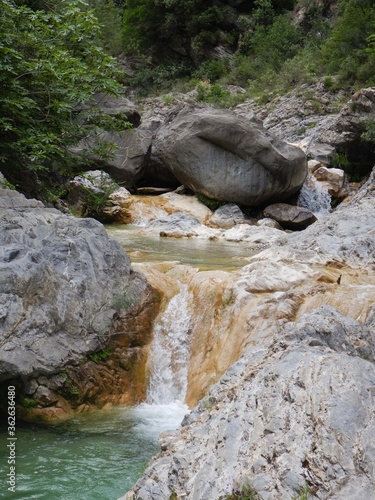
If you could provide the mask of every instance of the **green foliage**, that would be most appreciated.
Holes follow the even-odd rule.
[[[101,217],[101,213],[103,209],[108,203],[108,199],[111,194],[118,189],[118,185],[113,181],[108,181],[104,173],[102,171],[100,180],[98,184],[96,179],[90,179],[90,176],[86,174],[83,176],[94,184],[97,189],[94,190],[82,185],[82,188],[85,192],[85,196],[86,216],[88,215],[95,218]]]
[[[358,81],[369,84],[374,81],[375,59],[372,47],[372,37],[375,30],[375,8],[372,0],[350,0],[339,2],[339,15],[328,39],[323,48],[322,54],[324,63],[330,73],[338,73],[342,80],[348,80],[352,82]]]
[[[177,0],[127,0],[125,7],[123,21],[123,42],[126,51],[130,54],[145,52],[159,60],[165,53],[177,55],[174,47],[182,48],[176,52],[183,54],[186,50],[185,59],[188,58],[188,48],[193,38],[197,47],[204,41],[208,43],[216,42],[219,38],[218,31],[235,31],[235,22],[237,17],[232,9],[224,5],[217,6],[214,1],[187,0],[183,1]]]
[[[109,358],[110,354],[111,356],[111,351],[107,348],[102,349],[102,350],[95,353],[93,353],[88,356],[89,360],[93,361],[94,363],[98,363],[104,361]]]
[[[3,189],[9,189],[14,190],[16,189],[14,185],[7,180],[8,179],[2,178],[4,179],[0,179],[0,188]]]
[[[310,489],[307,483],[304,488],[302,488],[298,496],[293,496],[292,500],[309,500],[310,496]]]
[[[100,33],[98,21],[83,1],[61,0],[54,9],[35,11],[25,6],[17,6],[12,0],[0,0],[1,15],[0,20],[0,29],[2,36],[0,44],[0,134],[2,138],[0,145],[0,168],[9,181],[27,191],[30,183],[36,187],[39,179],[51,179],[56,172],[65,173],[83,160],[72,152],[72,148],[83,138],[95,133],[102,112],[92,104],[92,97],[98,92],[119,96],[121,89],[115,78],[120,75],[114,59],[109,56],[95,43]],[[102,144],[98,152],[105,156],[110,148]]]
[[[25,397],[21,402],[21,406],[29,412],[36,408],[38,405],[37,401],[33,400],[35,399]]]
[[[201,64],[198,69],[193,73],[193,77],[200,79],[210,80],[208,81],[213,82],[218,80],[229,73],[230,70],[228,60],[214,60],[210,61],[206,61]]]
[[[336,168],[340,168],[346,171],[348,171],[348,170],[350,166],[350,162],[346,153],[342,152],[338,152],[334,154],[333,159],[333,166]]]
[[[361,138],[365,141],[366,141],[375,145],[375,120],[371,119],[366,122],[366,126],[365,131],[361,134]]]
[[[285,16],[277,16],[272,24],[267,27],[263,25],[257,25],[247,47],[248,52],[255,58],[257,65],[260,69],[265,66],[270,67],[275,71],[279,71],[284,61],[295,56],[300,48],[302,34]],[[244,47],[241,52],[244,52]]]
[[[114,0],[88,0],[89,6],[93,9],[101,27],[101,31],[97,39],[99,44],[111,55],[116,56],[120,54],[123,50],[121,31],[123,12],[123,8],[118,5]]]
[[[339,83],[336,81],[330,76],[326,76],[323,80],[324,87],[328,90],[335,92],[336,91],[340,90],[341,87]]]
[[[70,395],[74,396],[79,395],[79,390],[76,386],[72,385],[69,390],[70,394]]]
[[[133,77],[131,77],[129,82],[135,92],[139,96],[144,96],[149,95],[155,92],[167,91],[175,84],[178,79],[181,79],[191,74],[191,67],[185,62],[177,61],[169,64],[160,64],[156,66],[150,63],[143,63],[139,65]]]
[[[221,206],[225,205],[228,202],[217,200],[211,199],[199,193],[195,195],[199,202],[203,204],[209,208],[214,211],[215,210]]]
[[[208,81],[203,81],[198,83],[196,87],[197,93],[197,100],[203,102],[221,107],[228,108],[236,105],[242,102],[246,99],[246,94],[233,94],[228,90],[224,89],[221,85],[217,84],[211,85]]]

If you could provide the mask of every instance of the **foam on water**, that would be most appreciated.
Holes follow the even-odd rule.
[[[331,197],[326,187],[321,183],[317,181],[313,175],[309,174],[308,175],[301,189],[297,203],[297,205],[308,209],[319,219],[323,218],[331,212]]]

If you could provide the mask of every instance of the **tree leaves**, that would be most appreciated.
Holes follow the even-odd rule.
[[[3,35],[0,44],[0,134],[2,138],[0,145],[0,168],[11,182],[20,183],[20,172],[28,169],[38,172],[49,171],[53,168],[65,172],[75,164],[83,161],[72,152],[71,147],[88,135],[93,135],[99,126],[89,118],[93,113],[98,117],[103,113],[97,108],[93,111],[92,106],[86,105],[96,93],[120,95],[122,88],[117,79],[121,76],[115,60],[95,43],[100,29],[98,22],[92,11],[88,10],[86,2],[63,0],[52,10],[32,10],[25,6],[20,6],[10,0],[0,0],[0,30]],[[99,125],[112,129],[119,125],[106,116]]]

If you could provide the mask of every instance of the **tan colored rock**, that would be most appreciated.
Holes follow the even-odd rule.
[[[322,163],[322,162],[315,160],[311,159],[313,160],[308,160],[307,167],[308,165],[308,170],[311,174],[312,173],[316,170],[322,166],[324,166]]]
[[[324,166],[321,166],[313,172],[314,177],[319,181],[324,183],[326,186],[330,195],[338,198],[340,192],[344,186],[345,180],[345,173],[342,169],[332,168],[328,168]]]

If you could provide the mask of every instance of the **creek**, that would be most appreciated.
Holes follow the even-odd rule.
[[[151,458],[159,450],[158,439],[160,432],[177,428],[188,409],[184,402],[187,389],[187,382],[190,341],[189,335],[192,317],[192,307],[190,294],[186,285],[180,283],[180,291],[172,298],[155,327],[150,353],[151,367],[150,385],[147,400],[136,407],[120,407],[77,415],[68,421],[52,427],[39,427],[19,424],[17,428],[16,493],[10,493],[3,498],[21,499],[62,500],[115,500],[127,492],[142,474]],[[134,263],[143,262],[176,261],[205,270],[235,270],[247,263],[245,259],[251,255],[248,248],[240,243],[193,238],[170,239],[146,233],[136,226],[114,225],[106,227],[109,235],[121,243]],[[316,212],[321,208],[323,198],[327,212],[326,194],[316,190],[315,185],[313,189],[302,193],[301,205],[306,206],[317,201]],[[7,437],[6,429],[0,429],[1,463],[6,464]]]
[[[115,500],[127,492],[142,474],[151,458],[159,450],[158,437],[161,431],[176,429],[189,409],[184,403],[187,386],[187,373],[189,357],[189,326],[190,322],[189,295],[186,285],[181,285],[180,293],[173,297],[155,328],[151,352],[151,379],[147,401],[136,407],[119,407],[108,410],[80,414],[66,422],[48,428],[18,423],[17,432],[16,493],[10,493],[3,498],[21,499],[98,500]],[[165,260],[178,261],[206,269],[232,269],[245,265],[241,257],[249,256],[249,251],[240,244],[224,242],[219,244],[205,240],[189,239],[166,240],[153,235],[140,234],[138,227],[120,226],[107,227],[110,236],[118,240],[131,255],[132,261],[145,262]],[[6,429],[0,429],[1,464],[6,464]]]

